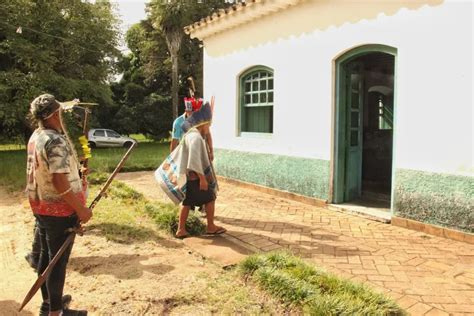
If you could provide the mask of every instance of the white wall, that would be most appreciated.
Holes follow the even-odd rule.
[[[423,6],[415,10],[403,8],[388,16],[381,14],[373,18],[328,27],[294,36],[289,36],[220,54],[215,52],[217,47],[237,42],[246,36],[252,36],[252,27],[261,30],[275,22],[268,19],[262,19],[256,23],[205,40],[204,67],[204,93],[208,100],[212,94],[217,97],[212,129],[215,147],[228,149],[330,160],[331,153],[333,90],[333,59],[348,49],[365,44],[384,44],[398,49],[395,99],[396,105],[395,156],[396,167],[439,172],[472,174],[473,148],[473,60],[472,2],[452,0],[436,6]],[[274,69],[274,132],[269,138],[238,136],[237,126],[238,102],[237,88],[239,74],[253,65],[264,65]]]

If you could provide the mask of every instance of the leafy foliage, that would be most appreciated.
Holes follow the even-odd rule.
[[[119,63],[119,68],[123,75],[121,81],[111,85],[115,106],[106,110],[110,111],[103,115],[109,118],[109,127],[113,128],[122,133],[141,133],[156,139],[168,137],[174,117],[183,110],[184,104],[178,101],[188,95],[187,78],[191,76],[197,78],[196,82],[198,89],[202,84],[202,50],[198,40],[191,39],[184,34],[183,27],[209,14],[214,10],[226,5],[223,1],[207,1],[203,3],[192,1],[165,1],[157,0],[150,2],[147,6],[148,18],[132,26],[127,32],[125,38],[130,51],[128,55],[122,57]]]
[[[195,69],[188,69],[186,70],[200,71],[199,75],[194,72],[194,77],[202,78],[202,74],[201,58],[200,58],[202,51],[197,40],[188,40],[184,33],[183,28],[188,25],[208,15],[217,9],[230,5],[225,2],[220,0],[197,1],[179,0],[170,0],[166,1],[158,0],[153,0],[147,5],[148,13],[148,19],[154,31],[160,33],[164,39],[168,50],[171,63],[171,86],[172,108],[173,118],[177,118],[178,112],[179,96],[180,84],[187,81],[180,74],[179,68],[180,58],[184,56],[188,57],[187,62],[195,60],[191,51],[197,52],[199,58],[196,60],[198,65]],[[192,50],[186,49],[187,55],[180,54],[183,44]],[[187,75],[193,75],[192,73]]]
[[[67,100],[78,98],[84,101],[98,102],[103,106],[109,106],[113,103],[108,82],[114,72],[114,64],[119,54],[116,48],[118,41],[118,21],[115,17],[110,2],[106,0],[92,2],[77,0],[8,0],[0,4],[0,65],[0,131],[3,136],[10,138],[29,135],[28,123],[25,118],[28,110],[28,105],[35,96],[47,92],[53,94],[60,100]]]
[[[116,48],[119,37],[118,21],[114,14],[114,7],[109,0],[86,1],[78,0],[11,0],[0,3],[0,103],[0,142],[19,143],[28,138],[30,130],[26,117],[30,101],[39,94],[47,92],[53,94],[60,100],[78,98],[82,101],[100,103],[93,110],[92,127],[112,128],[123,134],[138,133],[157,139],[168,138],[174,116],[183,110],[182,98],[188,94],[187,79],[190,75],[195,78],[196,87],[202,92],[202,50],[199,41],[184,34],[183,27],[192,23],[220,8],[231,5],[221,0],[195,1],[175,0],[171,1],[151,0],[147,6],[147,18],[129,29],[124,37],[131,52],[123,56]],[[116,82],[117,73],[122,75],[121,81]]]

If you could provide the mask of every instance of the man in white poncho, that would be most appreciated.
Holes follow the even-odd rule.
[[[205,205],[207,222],[207,234],[221,234],[227,230],[214,224],[214,215],[217,183],[212,168],[206,143],[204,138],[209,132],[209,127],[212,117],[212,110],[209,104],[205,103],[201,108],[186,119],[182,126],[185,134],[182,140],[178,146],[165,160],[155,173],[155,176],[161,187],[171,200],[177,204],[182,203],[179,219],[179,226],[175,236],[179,238],[184,238],[188,236],[185,226],[191,207]]]

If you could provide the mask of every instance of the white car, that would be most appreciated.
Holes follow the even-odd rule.
[[[89,144],[91,148],[100,147],[130,147],[133,143],[137,143],[135,139],[125,136],[123,136],[116,132],[112,130],[108,129],[90,129],[88,136]]]

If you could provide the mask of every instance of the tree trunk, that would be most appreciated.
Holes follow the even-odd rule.
[[[171,89],[172,99],[172,106],[173,120],[177,118],[178,114],[178,107],[179,103],[178,92],[178,54],[174,53],[171,54],[172,70],[172,85]]]
[[[171,75],[172,81],[172,106],[173,120],[177,118],[178,114],[178,108],[179,100],[178,98],[179,80],[178,76],[179,72],[178,61],[180,46],[181,46],[182,36],[183,33],[181,29],[178,29],[167,32],[165,35],[166,41],[171,58],[172,66],[172,77]]]

